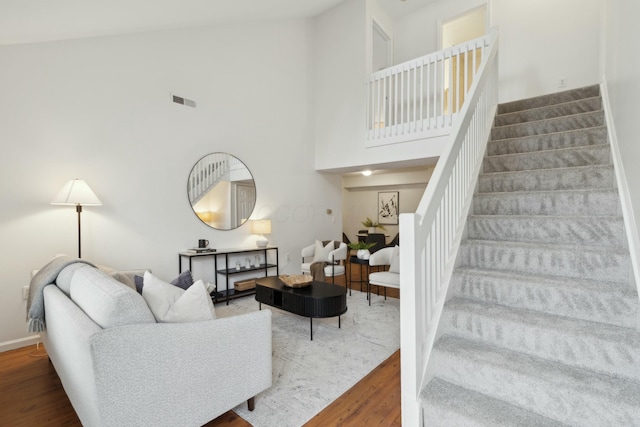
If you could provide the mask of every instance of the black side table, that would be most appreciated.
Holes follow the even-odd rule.
[[[362,292],[362,284],[364,283],[366,287],[367,298],[370,306],[370,286],[368,278],[370,270],[369,261],[368,259],[360,259],[355,256],[351,256],[349,262],[350,268],[348,276],[349,282],[349,294],[351,295],[352,282],[360,283],[360,289]],[[360,280],[355,281],[351,279],[352,275],[353,264],[356,264],[360,266]]]

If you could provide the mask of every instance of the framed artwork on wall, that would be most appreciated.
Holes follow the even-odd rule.
[[[399,221],[398,219],[399,211],[399,191],[389,191],[387,192],[378,192],[378,223],[384,225],[397,225]]]

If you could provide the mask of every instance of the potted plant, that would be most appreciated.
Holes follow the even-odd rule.
[[[352,243],[347,244],[350,249],[357,250],[356,257],[359,259],[365,259],[363,260],[369,259],[370,255],[369,249],[377,243],[369,243],[362,241],[358,242]]]
[[[371,218],[367,217],[365,221],[361,222],[362,225],[368,228],[368,232],[371,234],[376,232],[376,229],[386,230],[385,227],[377,222],[374,222]]]

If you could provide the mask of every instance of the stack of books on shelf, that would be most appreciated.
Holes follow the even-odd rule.
[[[217,250],[213,248],[192,248],[187,250],[190,252],[197,253],[207,253],[214,252]]]

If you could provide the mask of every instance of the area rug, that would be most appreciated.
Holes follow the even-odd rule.
[[[313,319],[313,341],[310,340],[310,319],[263,305],[262,309],[270,309],[272,313],[273,351],[273,386],[257,396],[255,410],[249,413],[245,402],[233,410],[255,427],[300,427],[340,396],[396,351],[400,345],[399,299],[372,295],[372,306],[368,305],[365,293],[355,291],[347,299],[348,310],[341,318],[341,328],[338,328],[338,318]],[[229,305],[216,305],[216,313],[219,318],[258,310],[258,304],[252,296],[231,301]]]

